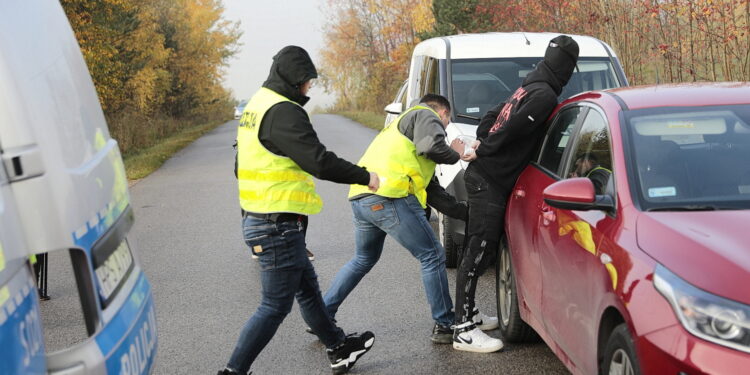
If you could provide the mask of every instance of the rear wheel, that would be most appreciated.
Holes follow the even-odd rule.
[[[510,342],[523,342],[530,341],[536,338],[536,333],[532,328],[521,319],[517,295],[516,281],[513,269],[510,250],[506,240],[504,237],[498,251],[499,252],[496,263],[496,291],[497,309],[499,316],[499,322],[500,328],[503,338]]]
[[[449,220],[448,216],[438,212],[438,234],[446,253],[446,268],[455,268],[459,265],[462,246],[460,242],[454,240],[453,232]]]
[[[602,369],[601,374],[606,375],[641,375],[640,371],[634,345],[626,323],[622,323],[613,330],[608,340],[604,353],[602,364]]]

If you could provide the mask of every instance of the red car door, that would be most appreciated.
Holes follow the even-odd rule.
[[[546,330],[551,337],[583,373],[596,373],[597,334],[599,318],[597,309],[609,277],[600,257],[600,247],[605,242],[602,232],[596,228],[609,218],[606,213],[599,211],[575,211],[553,208],[542,201],[539,213],[541,218],[538,241],[543,283],[542,310]],[[611,152],[606,121],[600,112],[593,108],[581,113],[585,118],[573,142],[572,152],[567,153],[559,175],[570,177],[587,177],[587,172],[578,170],[574,161],[580,159],[583,154],[599,160],[599,167],[611,172]]]
[[[518,302],[522,310],[528,310],[537,322],[542,322],[542,280],[540,259],[536,240],[539,236],[540,221],[539,213],[543,203],[542,192],[545,187],[556,181],[555,175],[570,140],[570,135],[573,131],[580,112],[580,107],[565,108],[554,118],[544,144],[541,159],[527,167],[518,179],[509,199],[506,221],[506,232],[511,251],[513,266],[517,283]]]

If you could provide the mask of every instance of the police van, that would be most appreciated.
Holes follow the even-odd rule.
[[[495,32],[480,34],[465,34],[428,39],[417,44],[413,51],[408,78],[398,93],[394,101],[385,108],[387,114],[386,125],[410,105],[427,93],[439,94],[448,98],[452,106],[451,122],[446,129],[448,143],[458,137],[465,141],[473,140],[481,117],[491,108],[504,101],[519,87],[526,76],[543,57],[550,40],[561,34],[553,33]],[[628,85],[625,74],[613,49],[601,40],[588,36],[570,35],[579,44],[580,52],[576,70],[560,96],[560,101],[584,91],[598,90]],[[465,226],[463,222],[438,213],[438,235],[446,250],[446,265],[453,268],[457,265],[464,235]],[[460,200],[467,200],[467,195],[462,176],[468,163],[460,161],[452,165],[437,165],[435,173],[441,185]]]
[[[110,136],[92,81],[72,30],[59,2],[54,0],[7,0],[0,3],[0,190],[0,374],[150,374],[157,348],[157,336],[151,288],[126,237],[133,223],[124,166],[117,143]],[[74,345],[52,352],[45,350],[45,334],[49,327],[43,327],[35,276],[29,263],[35,254],[69,252],[87,337]]]

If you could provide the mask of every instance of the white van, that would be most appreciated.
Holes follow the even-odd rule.
[[[0,180],[0,374],[142,374],[151,372],[157,344],[155,317],[151,287],[128,244],[127,235],[133,222],[124,167],[117,143],[111,138],[93,84],[77,42],[60,3],[55,0],[7,0],[0,3]],[[66,252],[70,256],[88,338],[74,345],[51,353],[45,351],[44,336],[50,327],[42,327],[36,283],[28,260],[36,253]]]
[[[459,136],[475,137],[478,123],[486,111],[504,101],[519,87],[525,77],[543,57],[550,40],[559,35],[554,33],[536,33],[514,32],[507,33],[466,34],[429,39],[418,44],[414,49],[408,78],[395,101],[384,108],[389,115],[396,115],[427,93],[439,94],[448,98],[452,106],[452,121],[447,130],[449,142]],[[600,40],[589,36],[569,35],[576,40],[580,48],[577,70],[560,95],[561,100],[582,92],[623,86],[627,86],[627,79],[616,55],[610,46]],[[465,223],[439,214],[439,237],[446,250],[448,267],[455,267],[464,235]],[[442,186],[460,200],[466,200],[466,193],[463,181],[463,173],[468,164],[460,161],[453,165],[438,165],[435,172]]]

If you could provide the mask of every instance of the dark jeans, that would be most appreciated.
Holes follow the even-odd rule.
[[[504,221],[507,199],[510,192],[505,188],[499,187],[489,183],[470,166],[464,176],[468,195],[469,217],[463,256],[457,272],[456,291],[456,324],[465,323],[471,319],[471,313],[475,305],[475,295],[478,278],[485,271],[492,260],[498,248],[501,236],[504,230]]]
[[[227,367],[243,374],[247,372],[254,360],[271,339],[281,323],[292,308],[295,296],[299,304],[302,317],[328,348],[332,348],[344,341],[344,332],[333,323],[326,312],[315,271],[307,256],[302,221],[276,223],[250,216],[243,218],[243,231],[246,244],[257,255],[261,272],[262,299],[260,305],[244,326]]]

